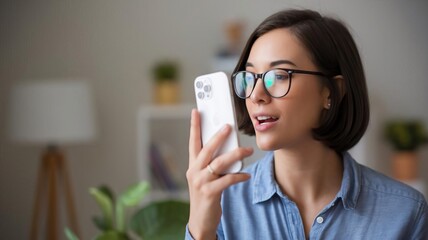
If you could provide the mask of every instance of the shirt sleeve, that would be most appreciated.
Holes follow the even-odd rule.
[[[190,233],[189,229],[188,228],[188,223],[186,226],[185,236],[185,240],[194,240]]]
[[[186,226],[185,236],[185,240],[194,240],[194,239],[190,233],[189,229],[188,228],[188,223]],[[219,234],[219,230],[217,230],[217,234],[216,239],[217,239],[219,240],[224,238],[220,238],[218,232]]]
[[[418,215],[415,220],[415,228],[410,239],[414,239],[427,240],[428,238],[428,209],[427,202],[425,201],[421,204],[420,208],[420,212],[419,210]]]

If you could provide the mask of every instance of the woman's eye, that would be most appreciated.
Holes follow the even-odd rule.
[[[288,75],[282,74],[276,74],[275,77],[276,80],[285,81],[283,80],[288,80]]]

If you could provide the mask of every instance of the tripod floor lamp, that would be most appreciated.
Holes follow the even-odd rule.
[[[88,84],[79,80],[57,80],[53,81],[29,81],[16,84],[11,90],[10,103],[10,133],[12,140],[22,143],[35,144],[45,147],[41,159],[36,188],[30,234],[30,239],[46,239],[51,240],[62,239],[61,217],[60,213],[65,212],[67,216],[67,226],[79,236],[79,231],[76,216],[70,178],[64,153],[60,150],[60,146],[75,145],[90,141],[95,138],[94,112],[92,98]],[[42,226],[46,231],[39,231]],[[66,211],[60,211],[62,206]]]

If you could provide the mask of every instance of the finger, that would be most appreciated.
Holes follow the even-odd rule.
[[[243,148],[241,147],[221,155],[212,161],[209,165],[213,171],[217,174],[220,174],[224,172],[232,165],[236,162],[242,160],[247,157],[253,154],[253,148]]]
[[[201,139],[200,120],[200,116],[198,111],[196,109],[192,109],[191,116],[190,136],[189,139],[189,167],[191,163],[192,165],[192,161],[194,161],[201,150],[202,146]]]
[[[251,177],[251,175],[247,173],[239,173],[235,174],[228,174],[221,177],[204,185],[202,189],[202,191],[206,194],[208,194],[217,195],[221,193],[227,188],[232,185],[249,180]]]
[[[207,144],[203,146],[202,150],[200,151],[198,159],[199,158],[200,159],[197,164],[199,164],[200,169],[204,168],[205,167],[210,163],[216,150],[224,143],[231,131],[231,127],[228,125],[226,125],[221,129],[211,138]]]

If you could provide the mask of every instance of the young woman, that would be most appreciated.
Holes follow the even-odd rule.
[[[428,209],[424,196],[415,190],[357,163],[346,151],[359,141],[366,129],[369,119],[368,95],[362,63],[353,38],[342,22],[309,10],[289,10],[279,12],[269,17],[257,27],[249,39],[232,77],[239,128],[248,134],[255,135],[258,147],[268,152],[265,157],[238,174],[217,175],[233,163],[252,154],[252,149],[241,148],[212,159],[213,154],[230,132],[230,126],[226,126],[202,149],[200,137],[200,119],[197,111],[193,109],[192,114],[189,147],[189,168],[187,172],[191,207],[189,221],[186,232],[186,239],[371,239],[428,239]]]

